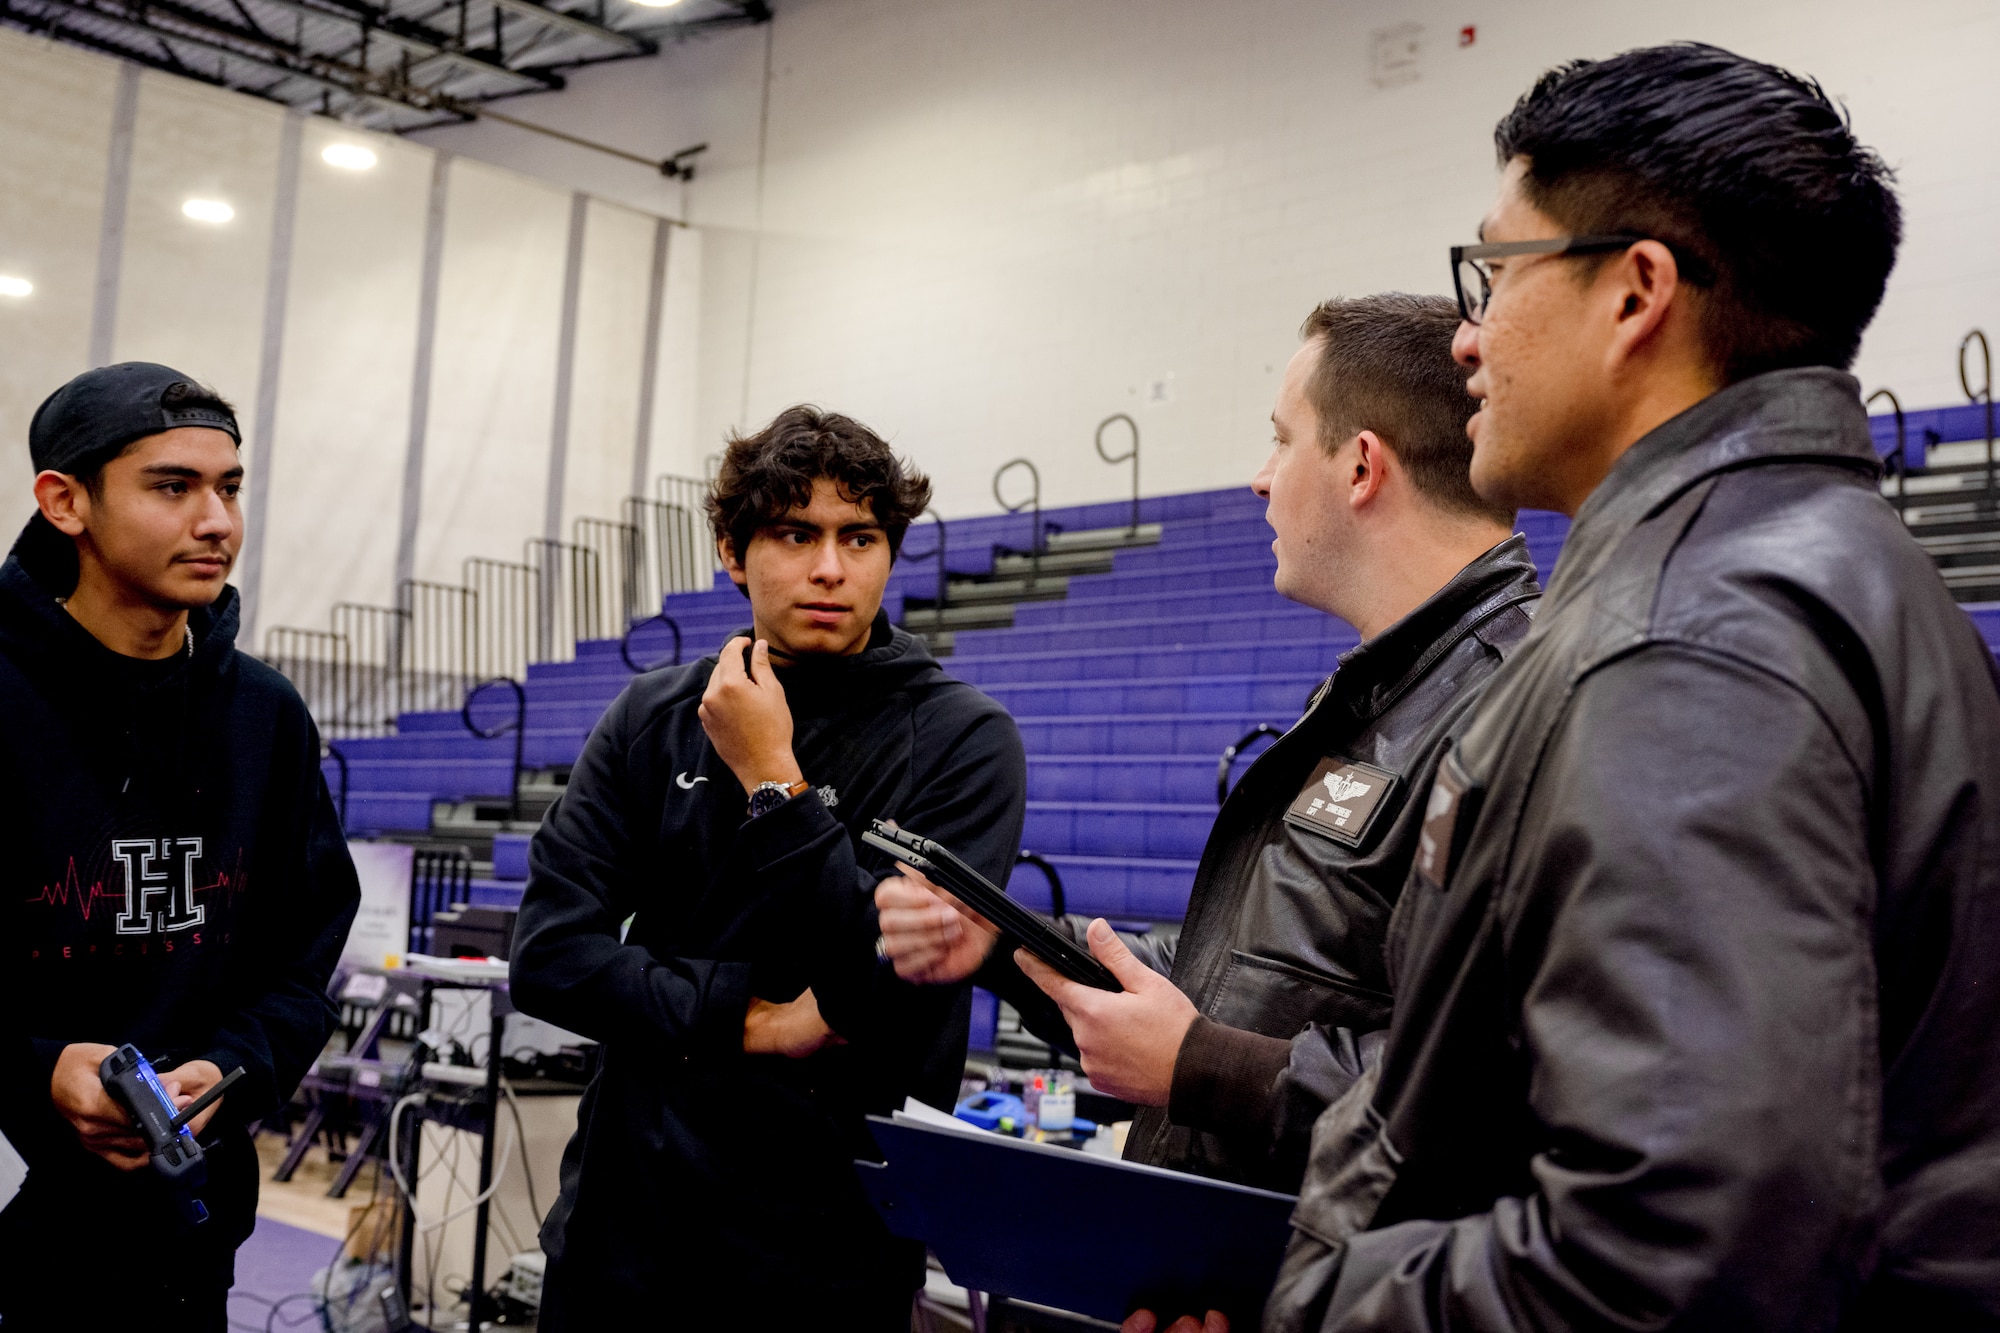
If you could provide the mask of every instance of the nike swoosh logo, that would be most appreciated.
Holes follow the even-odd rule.
[[[676,776],[677,786],[685,790],[691,790],[696,784],[706,782],[710,780],[705,776],[691,778],[684,772]]]

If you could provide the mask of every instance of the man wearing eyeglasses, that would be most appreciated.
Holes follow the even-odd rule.
[[[1456,354],[1475,369],[1472,482],[1488,502],[1560,509],[1576,520],[1532,634],[1506,663],[1427,795],[1425,830],[1388,939],[1396,1011],[1381,1061],[1323,1116],[1266,1330],[1992,1328],[2000,1312],[2000,703],[1992,659],[1877,489],[1878,468],[1850,363],[1883,292],[1901,230],[1888,172],[1814,83],[1708,46],[1669,46],[1548,73],[1497,128],[1502,183],[1477,244],[1454,252],[1463,317]]]

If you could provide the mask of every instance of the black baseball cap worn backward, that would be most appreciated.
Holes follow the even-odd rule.
[[[34,469],[78,476],[93,473],[139,439],[180,427],[201,427],[225,431],[240,448],[241,432],[233,414],[216,406],[212,395],[193,377],[158,363],[124,362],[83,372],[50,395],[35,412],[29,431],[29,450]]]

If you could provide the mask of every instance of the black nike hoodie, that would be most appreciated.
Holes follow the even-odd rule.
[[[0,887],[0,1019],[14,1052],[26,1056],[17,1085],[0,1089],[0,1126],[31,1163],[25,1192],[0,1214],[0,1307],[34,1283],[33,1257],[51,1234],[87,1218],[100,1234],[146,1236],[149,1244],[103,1271],[130,1271],[135,1258],[172,1253],[183,1233],[171,1200],[151,1170],[123,1174],[85,1151],[50,1102],[50,1075],[69,1043],[132,1043],[163,1069],[194,1058],[245,1071],[210,1127],[209,1220],[196,1233],[201,1248],[234,1247],[254,1226],[257,1166],[245,1128],[286,1101],[331,1034],[337,1016],[325,992],[359,901],[357,878],[319,767],[320,739],[303,703],[282,675],[236,649],[237,590],[190,614],[193,652],[155,663],[121,657],[99,643],[58,604],[76,584],[75,551],[68,539],[35,518],[0,569]]]
[[[857,839],[879,817],[942,841],[1001,885],[1014,867],[1025,810],[1025,761],[1017,727],[997,702],[945,674],[920,642],[878,616],[868,648],[851,657],[809,659],[777,668],[795,723],[794,754],[813,789],[749,820],[745,792],[709,743],[696,710],[717,657],[640,676],[604,715],[534,843],[512,966],[513,1000],[523,1010],[603,1042],[603,1066],[580,1106],[578,1132],[564,1156],[561,1195],[541,1235],[551,1261],[540,1326],[550,1333],[728,1318],[734,1327],[758,1326],[759,1309],[783,1327],[836,1309],[885,1309],[906,1328],[909,1294],[922,1282],[922,1245],[892,1239],[863,1196],[851,1163],[874,1152],[862,1117],[898,1108],[907,1095],[947,1107],[957,1094],[965,1047],[970,988],[907,985],[877,955],[872,889],[894,866]],[[802,1060],[743,1054],[743,1022],[750,997],[789,1002],[810,986],[828,1024],[849,1042]]]

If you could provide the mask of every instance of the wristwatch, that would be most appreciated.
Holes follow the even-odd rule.
[[[802,780],[791,784],[774,781],[760,782],[750,793],[748,805],[749,817],[755,818],[776,810],[788,800],[808,790],[810,784]]]

